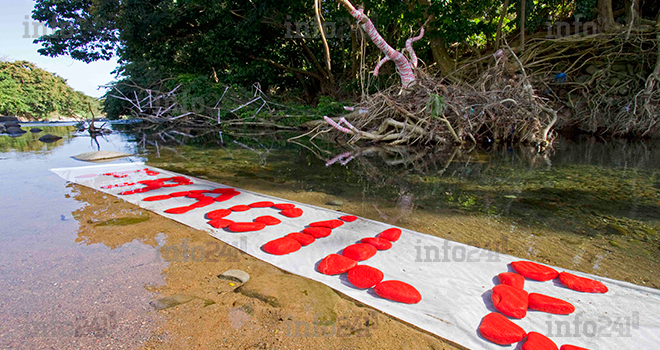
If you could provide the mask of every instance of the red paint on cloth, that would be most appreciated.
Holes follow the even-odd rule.
[[[530,293],[528,299],[528,309],[533,310],[549,313],[563,315],[571,314],[575,311],[575,307],[570,303],[561,299],[556,298],[536,293]]]
[[[524,277],[539,281],[545,281],[553,279],[559,274],[556,270],[547,266],[533,262],[527,261],[518,261],[516,262],[512,262],[511,265],[515,271]]]
[[[496,344],[503,345],[509,345],[520,341],[524,339],[527,333],[522,328],[511,321],[500,313],[492,312],[483,318],[478,329],[481,336]]]
[[[249,206],[245,205],[236,205],[230,208],[229,209],[235,212],[240,212],[247,211],[251,209]]]
[[[202,199],[198,199],[198,201],[190,205],[191,207],[198,208],[204,207],[212,204],[216,202],[215,201],[213,198],[209,199],[208,198],[204,198]]]
[[[347,257],[357,261],[363,261],[369,259],[377,253],[377,249],[373,245],[364,243],[358,243],[349,246],[343,249],[342,254]]]
[[[498,278],[499,282],[502,284],[510,285],[510,286],[521,289],[524,289],[524,286],[525,278],[521,275],[515,273],[509,272],[499,273]]]
[[[358,219],[356,218],[358,217],[351,215],[347,215],[345,216],[341,216],[340,219],[346,222],[352,222]]]
[[[382,281],[384,277],[384,273],[379,270],[370,266],[364,265],[358,265],[348,271],[347,276],[350,283],[355,287],[364,289],[373,287],[374,286]]]
[[[175,192],[170,194],[170,196],[175,197],[184,197],[190,194],[190,192],[188,191],[182,191],[180,192]]]
[[[335,275],[343,273],[348,271],[356,266],[357,266],[357,261],[338,254],[330,254],[321,261],[318,266],[318,272],[328,275]]]
[[[271,207],[275,204],[273,202],[267,201],[259,201],[261,202],[257,202],[249,204],[250,207],[253,208],[262,208]]]
[[[298,241],[302,246],[306,246],[314,242],[315,238],[312,236],[304,233],[298,232],[295,232],[288,234],[287,237],[290,237]]]
[[[218,219],[214,219],[208,222],[208,224],[218,229],[224,228],[234,223],[233,221],[225,219],[219,218]]]
[[[301,244],[296,240],[292,238],[286,236],[271,241],[264,244],[263,249],[267,253],[275,255],[285,255],[296,251],[301,248]]]
[[[292,209],[296,207],[295,206],[294,204],[284,203],[277,203],[279,204],[275,204],[271,207],[273,207],[280,210],[288,209]]]
[[[215,196],[215,201],[218,202],[223,202],[231,199],[236,195],[230,194],[222,194],[216,197]]]
[[[559,350],[556,344],[551,340],[542,334],[535,332],[529,332],[527,336],[527,340],[525,342],[522,346],[521,350]]]
[[[220,194],[230,194],[236,192],[235,189],[231,188],[217,188],[213,190],[212,189],[211,193]]]
[[[378,250],[386,250],[390,249],[393,245],[392,244],[389,240],[383,238],[377,237],[369,237],[361,239],[361,243],[365,243],[373,245]]]
[[[324,227],[332,229],[336,228],[344,224],[344,222],[340,220],[325,220],[327,221],[322,221],[314,222],[309,224],[310,227]]]
[[[391,228],[381,232],[378,236],[378,237],[386,239],[392,242],[393,242],[397,241],[400,237],[402,232],[400,229],[396,228]]]
[[[422,298],[421,294],[413,286],[403,282],[395,280],[388,280],[390,281],[379,282],[374,288],[375,293],[379,296],[386,299],[408,304],[414,304],[420,302]]]
[[[231,214],[232,212],[231,210],[227,209],[219,209],[206,213],[206,218],[211,220],[223,218]]]
[[[598,281],[582,277],[577,276],[566,272],[559,273],[559,278],[562,284],[568,288],[577,291],[589,293],[604,293],[608,292],[608,288],[602,283]]]
[[[164,200],[172,198],[172,196],[170,195],[159,195],[155,196],[147,197],[141,200],[145,201],[157,201]]]
[[[194,209],[196,208],[189,206],[185,206],[183,207],[172,208],[165,210],[166,213],[175,214],[182,214]]]
[[[507,316],[520,319],[525,317],[528,309],[528,293],[521,289],[504,284],[496,285],[492,290],[492,294],[491,298],[495,308],[502,313]]]

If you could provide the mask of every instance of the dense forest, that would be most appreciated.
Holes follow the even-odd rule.
[[[81,92],[72,89],[63,78],[39,68],[30,62],[24,61],[16,61],[12,62],[0,61],[0,115],[8,115],[21,117],[30,120],[47,120],[57,116],[72,118],[90,118],[90,107],[98,115],[101,107],[98,99],[90,97]]]
[[[296,1],[104,0],[37,0],[33,18],[46,23],[55,33],[38,38],[42,54],[52,56],[67,55],[86,62],[120,57],[119,80],[107,96],[105,107],[108,117],[145,112],[134,101],[150,100],[152,91],[167,92],[177,88],[178,107],[214,119],[218,98],[227,92],[227,85],[239,90],[258,83],[259,92],[273,99],[304,105],[327,101],[360,101],[366,109],[392,100],[387,96],[368,99],[399,84],[400,67],[387,60],[362,28],[368,20],[394,49],[406,47],[406,39],[417,37],[413,49],[420,63],[414,72],[426,90],[418,99],[393,100],[396,108],[405,109],[416,118],[387,113],[373,117],[381,121],[361,124],[365,129],[395,128],[407,119],[421,120],[410,125],[425,128],[428,140],[443,140],[431,129],[448,127],[451,138],[458,142],[476,138],[515,139],[526,141],[547,140],[549,128],[577,128],[585,132],[638,137],[660,134],[657,112],[660,98],[656,81],[660,80],[660,3],[656,0],[473,0],[365,0],[352,13],[349,1],[312,0]],[[217,119],[241,117],[217,112]],[[375,66],[381,69],[377,77],[373,74]],[[364,18],[356,21],[358,11]]]

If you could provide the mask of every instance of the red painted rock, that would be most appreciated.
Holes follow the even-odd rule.
[[[296,251],[301,248],[301,244],[296,240],[292,238],[286,236],[271,241],[266,243],[263,247],[264,251],[270,254],[277,255],[283,255],[291,253]]]
[[[361,243],[365,243],[373,245],[378,250],[387,250],[391,248],[392,247],[392,243],[388,240],[380,237],[369,237],[361,239]]]
[[[190,194],[190,192],[188,191],[183,191],[179,192],[175,192],[170,194],[171,197],[184,197]]]
[[[196,208],[189,206],[185,206],[183,207],[172,208],[165,210],[166,213],[175,214],[182,214],[194,209]]]
[[[204,198],[202,199],[198,199],[198,201],[190,205],[191,207],[198,208],[204,207],[212,204],[216,201],[215,200],[214,198]]]
[[[183,176],[175,176],[170,178],[170,181],[181,182],[189,182],[191,181],[187,178]]]
[[[189,192],[193,194],[202,194],[212,192],[209,190],[190,190]]]
[[[547,281],[555,278],[559,273],[554,269],[544,265],[539,264],[534,262],[526,261],[519,261],[510,263],[517,273],[527,278],[539,281]]]
[[[287,237],[290,237],[298,241],[302,246],[306,246],[314,242],[316,240],[313,236],[303,233],[298,232],[294,232],[287,235]]]
[[[157,201],[164,200],[172,198],[172,196],[168,195],[156,195],[158,196],[153,196],[144,198],[143,201]]]
[[[582,277],[577,276],[566,272],[559,273],[559,278],[562,284],[568,288],[577,291],[591,293],[604,293],[608,292],[608,288],[602,283],[598,281]]]
[[[219,218],[217,219],[213,219],[207,223],[215,228],[219,229],[227,227],[235,222],[230,220]]]
[[[292,218],[294,218],[302,216],[303,212],[302,209],[298,208],[290,208],[292,209],[287,209],[281,210],[280,214]]]
[[[321,238],[329,236],[332,232],[332,230],[328,228],[322,227],[308,227],[302,230],[303,233],[308,234],[314,237],[315,238]]]
[[[232,232],[244,232],[257,231],[261,230],[266,227],[266,224],[258,222],[236,222],[232,224],[230,224],[227,228]]]
[[[567,345],[562,345],[560,348],[560,350],[589,350],[589,349],[572,345],[571,345],[565,344]]]
[[[373,288],[376,294],[381,297],[390,300],[410,304],[414,304],[420,302],[422,298],[421,294],[412,286],[403,282],[395,280],[390,280],[388,281],[380,282]]]
[[[364,289],[372,287],[383,280],[384,274],[379,270],[375,268],[365,265],[358,265],[348,271],[347,276],[350,283],[355,287]]]
[[[501,284],[505,284],[516,288],[523,289],[524,289],[524,286],[525,278],[521,275],[515,273],[509,272],[505,272],[498,275],[498,279]]]
[[[229,209],[235,212],[241,212],[246,211],[251,209],[249,206],[245,205],[236,205],[230,208]]]
[[[186,197],[191,198],[200,198],[205,196],[204,194],[200,193],[195,193],[189,192],[186,196]]]
[[[493,312],[483,318],[478,330],[481,336],[494,343],[501,345],[509,345],[520,341],[524,339],[527,333],[520,327],[501,314]]]
[[[235,196],[231,194],[222,194],[218,196],[215,199],[216,202],[221,202],[229,200],[233,198]]]
[[[229,194],[235,192],[235,189],[231,188],[217,188],[213,190],[212,189],[211,193],[220,194]]]
[[[314,222],[309,224],[310,227],[324,227],[332,229],[336,228],[344,224],[344,222],[340,220],[325,220],[327,221],[322,221]]]
[[[363,261],[369,259],[377,253],[377,249],[373,245],[364,243],[358,243],[349,246],[343,249],[342,255],[354,260],[359,261]]]
[[[206,213],[206,218],[211,220],[223,218],[231,214],[232,212],[231,210],[227,209],[219,209]]]
[[[338,254],[330,254],[321,261],[318,266],[318,271],[324,274],[329,275],[335,275],[343,273],[348,271],[356,266],[357,266],[357,261]]]
[[[288,209],[292,209],[296,207],[295,206],[294,204],[284,203],[277,203],[279,204],[275,204],[271,207],[273,207],[280,210]]]
[[[530,293],[528,299],[528,309],[533,310],[540,311],[555,314],[564,315],[569,314],[575,311],[575,307],[570,303],[566,301],[556,298],[536,293]]]
[[[535,332],[529,332],[527,336],[527,340],[525,342],[522,346],[521,350],[559,350],[556,344],[551,340],[542,334]]]
[[[491,298],[495,308],[502,313],[507,316],[520,319],[526,316],[528,305],[528,293],[521,289],[504,284],[496,285],[492,290],[492,294]]]
[[[385,230],[378,235],[378,237],[386,239],[392,242],[393,242],[397,241],[400,237],[401,233],[401,230],[397,228],[392,228]]]
[[[257,202],[249,204],[250,207],[253,208],[262,208],[271,207],[275,204],[273,202],[267,201],[260,201],[262,202]]]
[[[341,216],[340,219],[346,222],[352,222],[358,219],[356,218],[358,217],[351,215],[347,215],[345,216]]]
[[[256,222],[261,222],[265,224],[270,226],[280,224],[281,222],[282,221],[272,216],[267,216],[269,215],[265,216],[260,216],[253,220]]]

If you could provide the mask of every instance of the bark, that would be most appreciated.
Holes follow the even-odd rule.
[[[598,0],[598,23],[601,30],[607,30],[614,25],[614,18],[612,8],[612,0]]]
[[[440,69],[441,73],[448,74],[455,69],[455,63],[449,54],[444,40],[440,37],[434,37],[432,36],[430,40],[432,55],[435,62]],[[430,34],[434,29],[433,24],[435,21],[435,16],[427,12],[431,4],[430,0],[418,0],[418,3],[426,8],[424,15],[425,22],[428,23],[428,30]]]
[[[525,48],[525,32],[526,10],[526,0],[521,0],[520,17],[520,31],[521,41],[520,45],[521,49],[521,53]]]
[[[498,25],[497,30],[496,37],[495,50],[496,52],[499,48],[501,40],[501,34],[503,23],[503,21],[506,16],[508,10],[509,4],[509,0],[505,0],[504,4],[502,8]]]

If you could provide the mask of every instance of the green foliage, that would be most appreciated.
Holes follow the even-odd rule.
[[[0,64],[0,114],[18,116],[36,119],[47,119],[54,115],[70,117],[80,116],[89,118],[89,102],[97,114],[100,109],[100,101],[75,90],[68,86],[63,78],[43,70],[28,61],[2,62]]]

